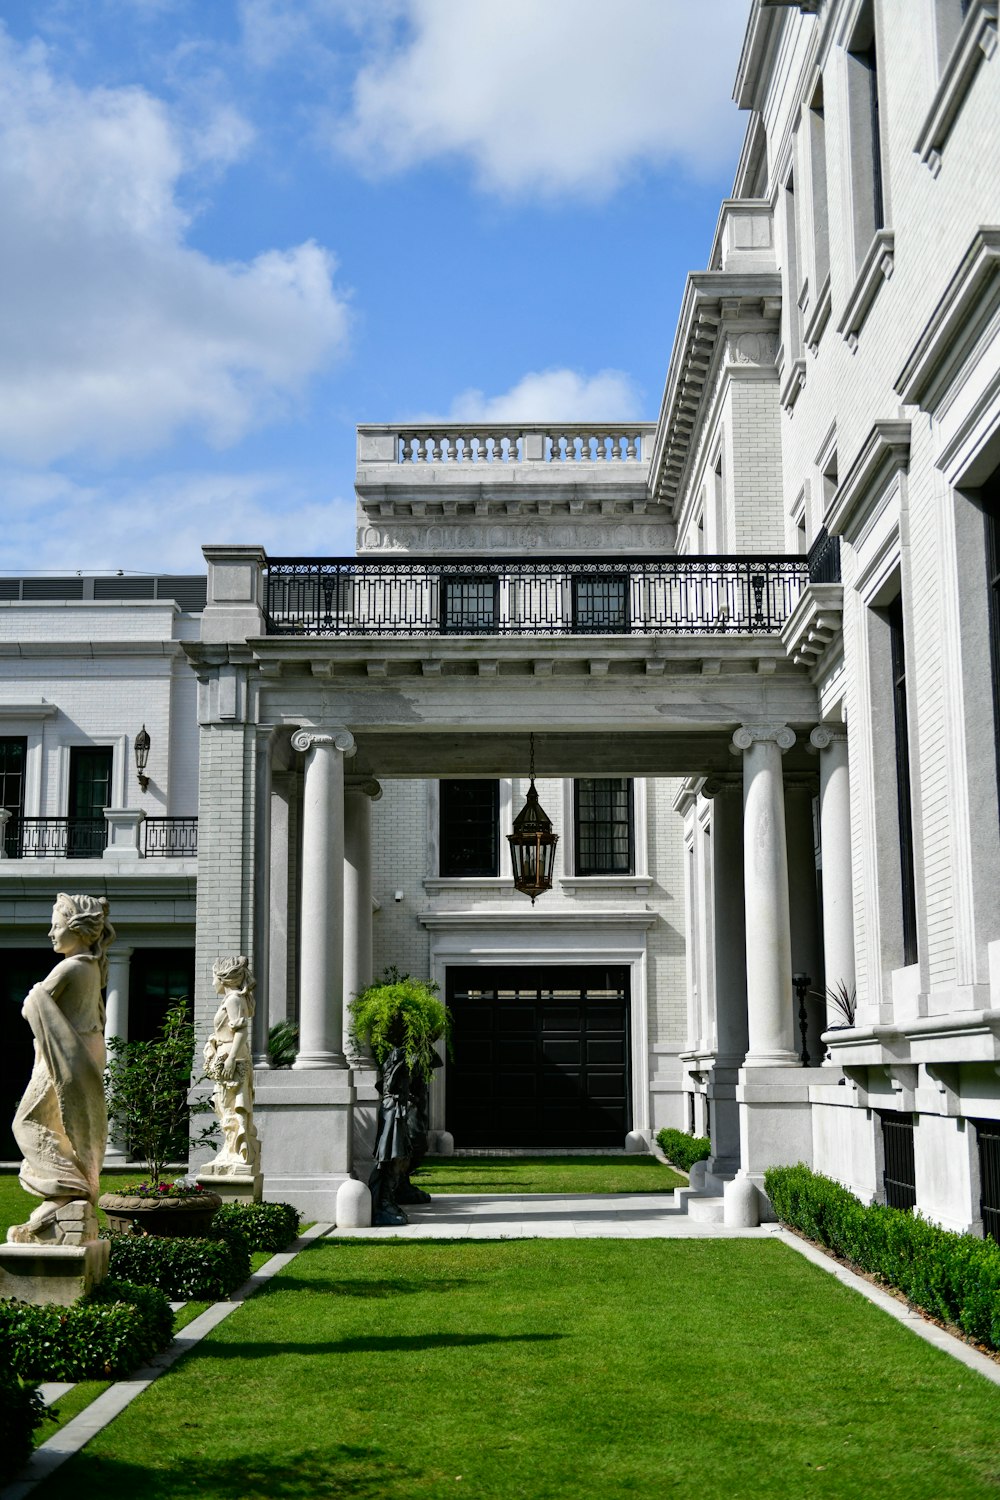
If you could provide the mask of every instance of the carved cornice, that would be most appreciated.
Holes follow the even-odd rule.
[[[894,232],[890,229],[881,229],[875,233],[837,327],[852,351],[857,347],[861,329],[884,282],[892,277],[894,266]]]
[[[732,744],[736,752],[748,751],[756,742],[775,742],[780,750],[786,751],[792,748],[796,742],[795,732],[785,724],[763,722],[739,726],[732,736]]]
[[[297,729],[291,736],[291,745],[296,751],[307,752],[316,747],[330,746],[348,757],[353,756],[356,752],[356,743],[351,732],[342,725],[328,728],[319,728],[305,727]]]
[[[873,497],[895,473],[908,467],[909,462],[911,425],[909,420],[892,420],[876,421],[834,497],[823,521],[829,534],[849,537]]]
[[[823,661],[831,647],[842,641],[843,603],[843,586],[839,584],[809,584],[798,600],[791,615],[782,628],[781,637],[787,653],[793,662],[813,670]]]
[[[915,146],[915,151],[936,177],[940,173],[943,150],[949,134],[982,63],[993,58],[998,46],[998,0],[970,0],[960,32],[946,65]]]
[[[967,361],[971,350],[1000,306],[1000,227],[983,225],[978,228],[967,251],[914,346],[906,364],[895,382],[895,389],[905,403],[919,405],[924,411],[932,412]]]

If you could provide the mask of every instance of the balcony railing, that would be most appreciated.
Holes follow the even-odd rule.
[[[358,463],[366,468],[373,464],[437,465],[530,464],[646,464],[656,424],[636,421],[598,424],[472,424],[438,423],[395,427],[363,426],[358,429]]]
[[[198,840],[198,817],[147,817],[142,824],[143,852],[146,858],[165,858],[182,857],[191,858],[197,856]]]
[[[313,637],[347,636],[412,637],[440,635],[531,636],[717,634],[778,634],[810,578],[805,557],[674,557],[624,559],[600,562],[563,558],[526,560],[438,559],[275,558],[267,561],[266,604],[267,634]]]
[[[820,584],[841,582],[840,536],[830,536],[824,527],[820,530],[807,555],[810,582]]]
[[[107,844],[108,825],[102,817],[24,817],[10,824],[8,848],[12,848],[14,858],[100,858]]]
[[[108,843],[108,823],[102,815],[98,818],[54,817],[12,817],[7,824],[4,839],[4,854],[7,859],[23,859],[102,858]],[[197,855],[198,817],[155,817],[146,819],[139,825],[140,851],[145,858],[191,858]]]

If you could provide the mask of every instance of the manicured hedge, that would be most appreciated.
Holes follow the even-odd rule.
[[[663,1128],[658,1133],[656,1139],[667,1160],[688,1173],[695,1162],[705,1160],[711,1155],[711,1144],[708,1138],[694,1137],[675,1129]]]
[[[938,1319],[958,1325],[970,1338],[993,1348],[1000,1348],[1000,1245],[993,1241],[945,1230],[918,1216],[881,1205],[866,1206],[840,1184],[801,1165],[772,1168],[765,1173],[765,1190],[779,1219],[905,1295],[911,1303]]]
[[[33,1433],[47,1418],[48,1414],[36,1385],[23,1380],[6,1365],[0,1368],[0,1484],[4,1484],[13,1477],[30,1456],[33,1448]]]
[[[125,1377],[171,1341],[174,1318],[164,1294],[152,1287],[106,1281],[72,1306],[34,1305],[12,1300],[0,1300],[0,1341],[14,1373],[28,1380],[71,1381]]]
[[[225,1204],[215,1215],[212,1222],[213,1230],[236,1229],[245,1238],[251,1251],[281,1252],[297,1237],[300,1218],[299,1211],[288,1203]]]
[[[111,1244],[110,1270],[112,1275],[158,1289],[171,1300],[223,1300],[246,1280],[250,1273],[250,1250],[244,1235],[235,1227],[223,1228],[219,1234],[208,1237],[182,1237],[172,1238],[150,1235],[108,1234]]]

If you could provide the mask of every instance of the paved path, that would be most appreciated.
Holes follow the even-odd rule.
[[[336,1229],[331,1237],[384,1238],[389,1237],[487,1239],[545,1237],[574,1238],[594,1237],[623,1238],[719,1238],[768,1237],[776,1225],[754,1230],[727,1229],[723,1225],[692,1221],[671,1194],[590,1194],[577,1196],[549,1194],[434,1194],[432,1204],[406,1207],[410,1224],[396,1228]]]

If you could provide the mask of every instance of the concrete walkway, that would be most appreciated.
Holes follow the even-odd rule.
[[[535,1237],[570,1238],[719,1238],[768,1237],[775,1225],[753,1230],[728,1229],[719,1224],[696,1222],[688,1217],[684,1204],[671,1194],[592,1194],[576,1196],[551,1194],[434,1194],[432,1204],[405,1208],[410,1224],[396,1228],[335,1229],[330,1237],[373,1238],[517,1239]]]

